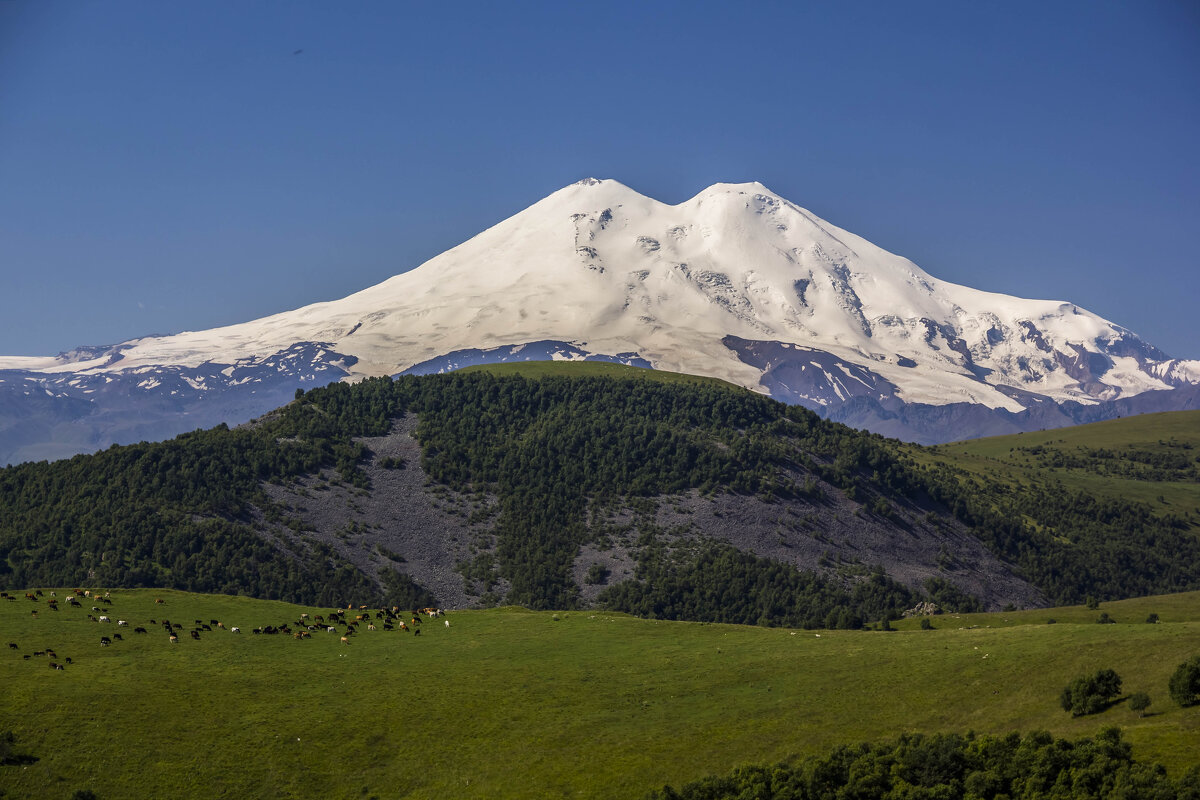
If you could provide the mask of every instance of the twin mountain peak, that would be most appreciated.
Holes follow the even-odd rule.
[[[350,296],[224,328],[137,339],[104,348],[85,347],[50,358],[0,357],[0,463],[61,457],[127,441],[158,438],[220,422],[239,423],[287,401],[296,387],[369,376],[437,372],[479,363],[541,359],[605,360],[724,379],[852,425],[913,441],[932,442],[1072,424],[1149,411],[1200,406],[1200,362],[1172,360],[1137,335],[1071,303],[1020,298],[953,285],[780,197],[759,183],[716,184],[678,205],[663,204],[610,179],[573,183],[420,266]]]

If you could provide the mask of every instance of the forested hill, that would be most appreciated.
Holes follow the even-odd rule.
[[[0,470],[0,583],[10,589],[38,585],[164,586],[316,603],[469,604],[512,603],[547,609],[597,604],[650,616],[784,624],[856,626],[930,599],[949,610],[1171,591],[1200,586],[1200,563],[1191,518],[1159,514],[1134,502],[1089,506],[1067,493],[1039,495],[1038,508],[1017,516],[994,495],[981,496],[970,475],[889,440],[821,420],[811,412],[711,382],[666,382],[653,372],[634,376],[499,376],[481,372],[371,380],[316,389],[250,426],[194,432],[166,442],[119,447],[62,462],[25,464]]]

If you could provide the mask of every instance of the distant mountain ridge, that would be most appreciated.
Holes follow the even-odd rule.
[[[296,388],[334,380],[454,369],[470,363],[520,359],[601,359],[720,378],[856,426],[926,443],[1102,419],[1144,411],[1197,408],[1200,362],[1174,360],[1135,334],[1070,303],[1016,298],[951,284],[783,199],[760,184],[716,184],[677,206],[663,204],[614,181],[589,179],[569,186],[416,268],[344,298],[222,328],[138,339],[107,347],[82,347],[50,358],[0,357],[0,461],[52,458],[222,422],[238,423],[281,404]]]

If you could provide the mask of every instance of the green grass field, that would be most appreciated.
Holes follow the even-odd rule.
[[[256,626],[295,620],[303,609],[276,602],[147,590],[115,590],[109,617],[130,620],[127,628],[87,620],[88,607],[51,612],[44,602],[0,602],[0,732],[13,729],[18,751],[39,757],[33,764],[0,767],[0,785],[12,798],[65,798],[84,787],[104,798],[424,798],[637,797],[664,783],[679,784],[742,764],[823,752],[839,743],[894,737],[904,731],[1004,732],[1043,729],[1072,738],[1115,725],[1124,729],[1139,758],[1161,761],[1173,771],[1197,762],[1200,751],[1200,708],[1179,709],[1168,698],[1165,683],[1177,664],[1200,651],[1200,592],[1103,604],[1118,625],[1094,624],[1099,612],[1078,608],[934,618],[935,630],[919,630],[914,619],[896,623],[897,632],[817,632],[643,620],[600,612],[463,611],[423,623],[423,635],[363,630],[348,646],[324,631],[305,641],[249,633]],[[1100,715],[1073,719],[1058,707],[1058,692],[1071,678],[1106,666],[1122,674],[1125,694],[1145,690],[1154,701],[1145,719],[1119,704]],[[186,633],[197,619],[241,626],[243,634],[215,630],[194,642]],[[165,617],[186,627],[178,645],[148,620]],[[46,657],[21,657],[48,648],[74,662],[63,671],[51,670]],[[98,638],[119,631],[125,639],[101,648]],[[1160,625],[1143,623],[1150,611],[1160,614]]]
[[[1200,513],[1200,481],[1153,481],[1099,474],[1092,468],[1049,468],[1030,450],[1039,447],[1071,456],[1102,448],[1114,451],[1119,457],[1124,450],[1145,453],[1185,453],[1194,459],[1200,452],[1200,411],[1181,411],[1141,415],[1068,428],[986,438],[954,443],[911,452],[920,463],[948,462],[989,481],[1015,486],[1023,482],[1057,480],[1067,489],[1083,491],[1098,497],[1110,497],[1147,502],[1159,513]]]

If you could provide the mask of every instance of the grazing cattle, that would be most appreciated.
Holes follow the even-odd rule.
[[[212,628],[208,625],[201,625],[202,629],[206,631],[211,632]]]
[[[138,634],[145,634],[147,633],[147,629],[139,626],[134,628],[134,632]]]
[[[114,633],[113,638],[116,640],[123,640],[122,634],[118,633]]]
[[[325,629],[330,633],[336,633],[337,631],[336,627],[332,626],[329,626]]]
[[[64,659],[66,664],[72,664],[72,660],[71,657],[67,657]]]
[[[50,668],[57,670],[59,670],[63,669],[63,667],[57,663],[55,662],[50,662],[49,664]]]
[[[45,651],[36,651],[32,654],[36,657],[40,657],[46,655]]]
[[[107,636],[101,637],[100,642],[101,646],[108,646],[111,644],[111,640]]]
[[[219,621],[215,619],[211,619],[209,624],[212,625],[220,625]]]
[[[104,623],[110,623],[111,621],[109,617],[104,615],[101,615],[98,620],[99,622]]]
[[[37,589],[36,591],[35,589],[35,594],[40,597],[44,595],[43,591],[39,589]]]
[[[450,626],[450,622],[449,620],[445,620],[444,623],[446,627],[448,627]]]
[[[17,644],[15,643],[11,642],[7,645],[12,649],[19,649]]]
[[[26,654],[22,657],[26,660],[28,660],[32,657],[28,654]]]
[[[172,633],[169,638],[171,643],[178,643],[178,636]]]
[[[191,632],[191,637],[196,640],[200,640],[200,635],[198,631],[194,630],[192,631]]]
[[[128,622],[125,620],[118,620],[117,624],[119,627],[128,626]]]
[[[45,655],[50,658],[57,658],[55,651],[49,649],[45,651]]]
[[[342,636],[340,640],[341,642],[342,643],[347,645],[351,642],[350,641],[348,636]]]
[[[162,604],[165,602],[161,599],[156,598],[155,601],[156,604]]]
[[[373,631],[377,630],[376,626],[372,623],[369,623],[367,627],[369,631]]]
[[[29,593],[25,594],[26,599],[28,599],[36,602],[36,598],[33,594]]]
[[[402,630],[406,631],[406,632],[410,630],[404,621],[400,621],[397,626]]]
[[[414,635],[415,636],[420,634],[421,633],[421,629],[416,627],[413,631]]]
[[[219,622],[217,622],[216,625],[218,628],[223,629],[224,629],[224,627],[223,623]]]
[[[241,632],[240,628],[236,627],[234,627],[230,629],[232,633],[239,633]]]

